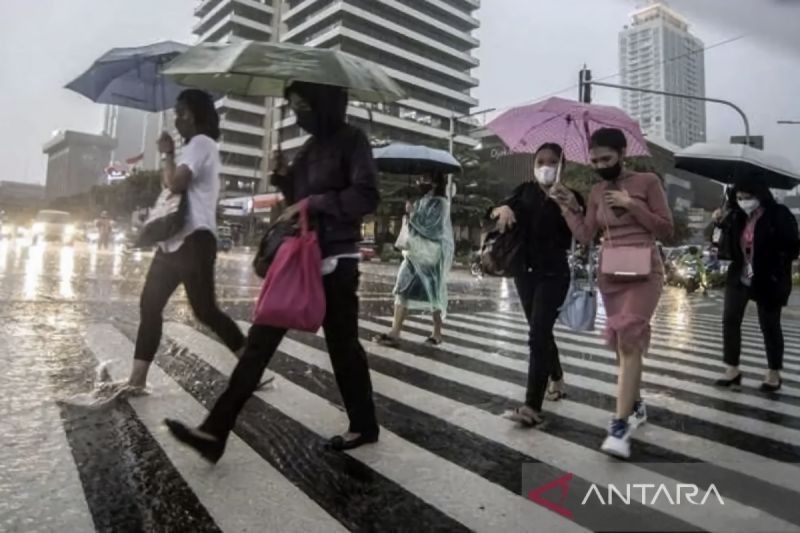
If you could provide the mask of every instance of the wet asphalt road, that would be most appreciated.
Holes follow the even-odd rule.
[[[528,531],[643,530],[799,531],[800,453],[800,323],[790,309],[785,320],[787,349],[783,391],[769,396],[755,390],[766,366],[755,320],[750,316],[744,326],[743,391],[716,390],[711,384],[720,372],[719,293],[705,298],[667,289],[654,324],[653,345],[642,384],[651,422],[636,432],[631,465],[610,460],[597,453],[614,400],[615,362],[596,333],[556,332],[569,391],[566,400],[546,403],[547,424],[538,430],[520,430],[500,416],[523,398],[527,365],[526,330],[511,283],[453,272],[450,285],[452,303],[441,348],[421,345],[431,323],[424,314],[412,317],[400,350],[383,349],[367,341],[390,325],[394,265],[363,265],[361,336],[369,353],[382,436],[380,444],[340,455],[323,448],[325,439],[346,426],[321,336],[293,333],[269,369],[277,375],[275,386],[258,394],[246,407],[224,459],[213,469],[169,439],[160,421],[167,416],[198,422],[222,388],[236,361],[192,317],[181,289],[165,312],[167,325],[148,397],[98,404],[92,396],[100,364],[117,380],[127,375],[138,318],[138,297],[151,256],[90,248],[0,242],[0,435],[0,531]],[[613,509],[581,507],[580,499],[591,484],[621,483],[626,479],[696,482],[700,471],[705,479],[717,479],[727,503],[722,511],[645,501]],[[260,281],[251,274],[247,253],[221,254],[217,280],[220,305],[239,321],[248,321]],[[522,492],[567,474],[573,474],[570,497],[561,502],[573,511],[569,518],[521,496]],[[538,466],[523,475],[524,464]]]

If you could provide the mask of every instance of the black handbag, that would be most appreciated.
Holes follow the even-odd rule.
[[[512,277],[518,273],[520,262],[520,251],[522,247],[522,236],[518,224],[502,233],[495,227],[483,236],[480,254],[480,264],[482,272],[487,275],[502,277]]]
[[[152,247],[159,243],[167,240],[175,235],[185,227],[188,210],[188,198],[186,193],[173,193],[168,189],[164,189],[157,200],[141,230],[135,247],[140,248]]]
[[[261,278],[265,278],[270,265],[274,259],[277,251],[285,238],[298,235],[300,230],[297,217],[290,220],[286,220],[278,221],[270,225],[260,242],[259,247],[253,262],[253,267],[256,274]]]

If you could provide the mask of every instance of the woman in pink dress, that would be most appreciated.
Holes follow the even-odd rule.
[[[603,234],[603,247],[641,247],[650,249],[650,273],[646,276],[626,279],[603,273],[601,264],[598,284],[607,315],[606,335],[609,345],[617,354],[619,369],[616,412],[601,450],[616,457],[625,458],[630,457],[630,438],[632,431],[646,420],[646,411],[640,393],[643,358],[648,349],[650,340],[650,322],[659,301],[663,286],[663,265],[655,242],[669,237],[673,231],[673,221],[662,184],[658,176],[650,173],[635,173],[624,170],[623,165],[627,144],[624,134],[620,130],[607,128],[596,131],[591,137],[590,152],[592,165],[603,180],[591,190],[585,217],[573,194],[561,185],[551,193],[563,210],[566,221],[576,238],[585,244],[595,239],[600,230]]]

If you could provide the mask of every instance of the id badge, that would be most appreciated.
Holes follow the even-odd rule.
[[[712,243],[717,244],[721,241],[722,232],[721,228],[717,227],[713,229],[712,239]]]
[[[754,275],[752,263],[747,263],[746,268],[746,276],[748,279],[752,279]]]

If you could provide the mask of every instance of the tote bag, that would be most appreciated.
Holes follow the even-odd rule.
[[[592,246],[588,249],[587,274],[586,286],[577,278],[575,264],[570,268],[570,285],[564,302],[560,310],[559,319],[562,324],[575,331],[582,332],[594,331],[595,326],[597,303],[597,294],[594,284],[594,269],[592,263]],[[576,244],[573,240],[571,251],[574,259]]]
[[[182,230],[185,225],[188,211],[188,199],[186,193],[174,193],[165,188],[158,197],[154,206],[150,211],[148,218],[141,230],[136,246],[143,248],[155,246],[157,243],[165,241]]]
[[[317,234],[309,229],[307,202],[300,208],[300,230],[299,235],[284,238],[268,270],[254,313],[253,323],[257,325],[266,325],[289,330],[315,332],[322,326],[326,311],[326,302],[321,268],[322,260]]]

